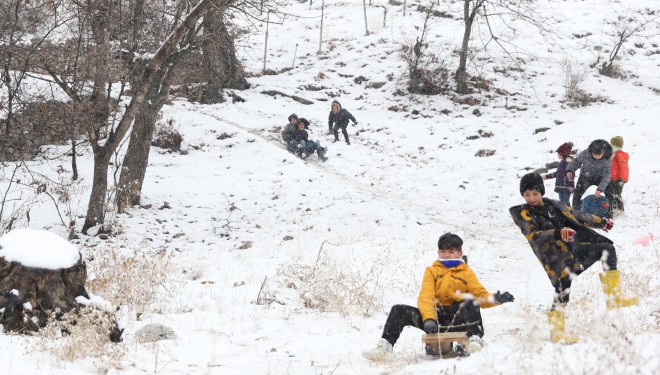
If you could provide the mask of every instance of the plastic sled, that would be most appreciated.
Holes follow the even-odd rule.
[[[594,195],[590,195],[581,200],[580,206],[580,210],[587,213],[601,217],[605,216],[608,212],[610,207],[608,199],[604,196],[597,197]]]

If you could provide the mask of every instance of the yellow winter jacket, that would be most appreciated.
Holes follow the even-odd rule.
[[[423,278],[420,292],[418,298],[418,308],[422,316],[422,321],[436,318],[435,306],[448,306],[452,304],[469,298],[475,299],[481,308],[488,308],[498,305],[494,301],[491,293],[488,292],[479,281],[474,273],[467,264],[461,264],[457,266],[449,268],[445,267],[438,259],[432,265],[426,268]]]

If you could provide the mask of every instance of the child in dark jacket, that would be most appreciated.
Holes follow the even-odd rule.
[[[289,122],[285,125],[284,129],[281,134],[282,139],[285,143],[288,151],[294,153],[297,143],[294,139],[294,134],[297,128],[298,116],[293,112],[288,118]]]
[[[307,156],[312,154],[316,151],[319,159],[324,162],[328,159],[325,157],[326,149],[320,145],[320,142],[316,141],[309,140],[309,136],[307,130],[309,126],[309,121],[304,118],[300,118],[297,123],[298,129],[293,133],[294,140],[297,144],[295,153],[301,158],[303,159],[307,158]]]
[[[569,163],[569,158],[573,145],[570,141],[561,145],[556,151],[559,159],[561,160],[555,172],[543,175],[542,175],[544,179],[556,179],[554,192],[558,192],[559,200],[566,205],[570,207],[570,196],[574,189],[574,183],[573,178],[569,179],[566,174],[566,168]]]
[[[590,186],[596,185],[597,189],[595,195],[598,197],[603,194],[610,181],[612,148],[608,142],[602,139],[592,141],[587,150],[582,151],[578,155],[567,167],[567,171],[566,175],[570,179],[574,178],[575,173],[579,168],[581,171],[574,190],[573,203],[573,208],[579,210],[582,196]]]
[[[350,145],[349,137],[346,129],[350,119],[355,126],[357,123],[356,119],[352,114],[342,107],[340,103],[336,100],[334,100],[331,105],[331,110],[329,114],[328,122],[329,128],[329,132],[333,132],[335,137],[333,143],[339,140],[338,135],[339,128],[341,129],[344,136],[347,144]]]
[[[569,302],[571,283],[575,277],[600,260],[603,267],[600,279],[606,298],[606,307],[610,309],[638,305],[637,297],[624,297],[620,285],[620,274],[617,268],[617,257],[615,248],[611,240],[599,234],[589,227],[602,228],[606,231],[613,229],[613,221],[575,210],[558,201],[542,197],[545,192],[542,177],[534,172],[523,176],[520,181],[520,192],[526,203],[522,205],[511,207],[509,211],[514,221],[531,246],[534,253],[542,265],[555,290],[554,300],[551,308],[547,315],[552,342],[574,343],[578,341],[577,337],[566,335],[565,328],[564,307]]]
[[[405,305],[394,305],[387,318],[381,338],[376,347],[363,353],[364,357],[371,360],[383,360],[393,351],[393,346],[406,326],[413,326],[428,333],[465,331],[469,339],[468,348],[460,347],[459,353],[479,351],[483,345],[481,338],[484,334],[483,324],[479,307],[487,308],[514,301],[514,297],[508,292],[489,293],[478,280],[474,272],[463,260],[462,246],[463,241],[457,234],[445,233],[438,240],[438,259],[425,270],[418,298],[417,307]],[[436,357],[441,353],[435,353],[431,346],[426,346],[426,355]]]

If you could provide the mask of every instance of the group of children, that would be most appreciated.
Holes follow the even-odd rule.
[[[281,136],[287,147],[287,150],[304,159],[316,151],[319,159],[325,162],[328,158],[325,156],[327,149],[321,146],[320,142],[309,140],[309,135],[307,130],[310,124],[308,120],[304,118],[300,118],[294,113],[288,117],[288,122],[282,131]],[[339,140],[338,135],[340,129],[345,137],[346,144],[350,145],[349,135],[346,129],[350,120],[355,126],[357,123],[355,117],[345,109],[341,107],[341,104],[335,99],[331,105],[328,121],[329,130],[328,133],[335,136],[333,143]]]
[[[582,197],[590,186],[597,186],[596,197],[603,195],[607,198],[609,205],[605,218],[612,218],[616,213],[625,211],[622,196],[623,186],[628,182],[629,172],[628,164],[629,154],[622,150],[623,146],[623,137],[615,136],[608,142],[602,139],[594,140],[587,149],[579,153],[575,159],[571,159],[570,155],[572,150],[573,144],[569,142],[562,144],[556,151],[560,162],[555,172],[548,174],[542,175],[543,179],[556,179],[555,188],[561,202],[568,206],[571,193],[573,194],[572,207],[576,210],[580,210]],[[575,171],[582,169],[576,185],[574,183]]]
[[[606,308],[611,309],[638,305],[637,296],[625,296],[621,290],[616,251],[612,241],[591,228],[603,229],[606,233],[615,226],[610,217],[601,217],[578,210],[580,199],[589,186],[597,185],[597,195],[608,194],[615,209],[622,210],[621,189],[628,179],[628,154],[622,151],[623,139],[617,135],[609,143],[603,140],[594,141],[572,161],[568,161],[573,145],[567,142],[556,149],[561,161],[555,173],[544,175],[530,173],[521,177],[519,189],[525,203],[510,208],[509,212],[539,260],[555,290],[553,302],[547,314],[551,342],[569,344],[579,341],[578,337],[566,333],[564,308],[569,301],[572,280],[600,260],[604,271],[599,276],[606,299]],[[464,356],[480,350],[483,345],[484,326],[479,308],[487,308],[515,301],[509,292],[490,293],[484,288],[468,265],[462,251],[463,239],[452,233],[445,233],[438,239],[438,259],[425,270],[416,307],[405,305],[394,305],[391,309],[376,347],[362,353],[368,360],[383,360],[390,354],[405,326],[413,326],[429,334],[464,331],[468,339],[467,347],[454,342],[454,352]],[[559,201],[544,197],[545,191],[544,180],[548,178],[557,178],[555,190],[559,193]],[[425,344],[426,356],[437,358],[441,355],[431,345]],[[579,168],[582,172],[575,187],[572,179]],[[570,193],[574,193],[573,208],[569,204]]]
[[[319,141],[310,140],[307,130],[310,124],[308,120],[304,118],[300,118],[294,113],[288,117],[289,122],[284,128],[281,134],[282,138],[286,145],[289,152],[296,154],[300,158],[305,159],[316,151],[319,159],[325,162],[328,158],[325,156],[327,149],[321,146]]]
[[[637,305],[638,300],[636,296],[625,297],[621,289],[616,250],[611,240],[596,232],[593,228],[609,231],[614,225],[612,218],[614,212],[622,212],[624,207],[621,195],[624,184],[628,182],[628,154],[622,150],[623,138],[617,135],[608,142],[601,139],[591,142],[588,148],[571,160],[572,142],[563,143],[556,151],[560,161],[555,172],[547,174],[528,173],[521,178],[519,189],[525,203],[510,208],[509,212],[544,269],[555,291],[552,306],[547,314],[551,342],[570,344],[578,341],[577,337],[566,333],[564,308],[569,301],[572,280],[600,260],[603,268],[600,279],[606,298],[606,308],[611,309]],[[457,234],[445,233],[438,240],[438,259],[425,270],[416,307],[402,304],[392,306],[379,341],[374,349],[363,352],[363,356],[371,360],[385,359],[392,351],[405,326],[417,327],[428,334],[448,332],[465,332],[468,338],[467,347],[454,342],[453,353],[464,357],[483,348],[484,327],[480,309],[496,306],[516,300],[509,292],[489,293],[468,265],[462,251],[463,240]],[[281,135],[289,150],[304,158],[315,151],[324,162],[325,149],[317,142],[308,140],[307,128],[310,122],[293,114]],[[603,217],[580,211],[581,200],[588,187],[597,186],[595,196],[605,195],[610,203],[610,210]],[[350,119],[356,124],[356,119],[337,102],[333,101],[329,118],[329,132],[335,135],[335,143],[338,139],[338,129],[342,130],[347,144],[350,144],[346,128]],[[555,189],[560,200],[545,198],[545,179],[556,179]],[[430,344],[425,345],[426,356],[436,358],[440,356]],[[576,184],[574,178],[577,170],[582,170]],[[573,193],[572,207],[569,201]]]

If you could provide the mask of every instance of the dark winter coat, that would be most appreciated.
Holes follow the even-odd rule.
[[[336,100],[332,103],[338,105],[340,109],[336,114],[331,110],[329,114],[328,123],[329,127],[333,127],[333,123],[343,127],[347,126],[350,119],[354,124],[358,122],[353,115],[341,106],[341,104]]]
[[[574,172],[581,168],[580,178],[585,177],[592,181],[597,180],[598,181],[597,189],[603,192],[609,183],[611,175],[611,167],[612,147],[607,141],[597,140],[592,142],[587,150],[580,152],[574,160],[567,166],[567,171]],[[598,146],[603,152],[603,157],[598,160],[594,159],[591,151],[594,146]]]
[[[298,142],[303,141],[307,142],[309,136],[307,131],[303,129],[303,130],[296,129],[293,134],[294,138],[294,140]]]
[[[294,140],[294,134],[298,127],[294,124],[288,123],[285,127],[281,134],[283,141],[288,144],[290,142]]]
[[[591,266],[593,262],[589,264],[580,263],[574,255],[573,247],[581,243],[594,243],[598,242],[613,243],[589,227],[602,228],[607,224],[605,219],[579,211],[574,211],[559,201],[546,198],[543,198],[544,209],[526,204],[511,207],[509,211],[514,221],[530,244],[535,255],[542,265],[553,286],[559,285],[561,280],[570,277],[570,273],[579,273]],[[576,231],[575,240],[570,243],[562,241],[560,231],[562,227],[568,227]]]
[[[554,191],[557,192],[565,191],[569,188],[574,188],[574,180],[572,179],[569,180],[566,175],[566,169],[569,163],[565,158],[559,164],[556,171],[552,173],[547,174],[546,177],[550,179],[556,178]]]
[[[288,144],[289,143],[294,140],[293,135],[294,131],[297,129],[297,125],[296,125],[299,118],[297,114],[296,113],[292,113],[288,118],[289,122],[285,125],[284,129],[281,134],[281,136],[284,142]],[[292,125],[291,121],[292,117],[295,120]]]

